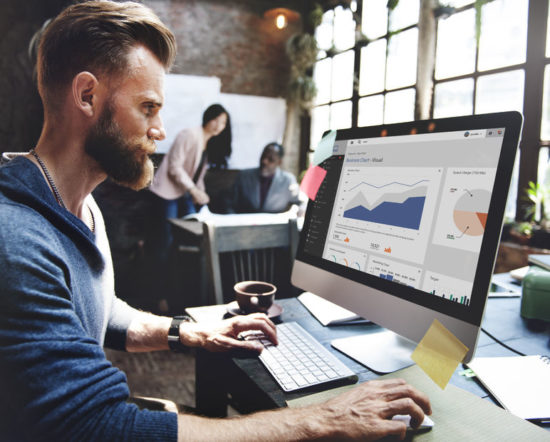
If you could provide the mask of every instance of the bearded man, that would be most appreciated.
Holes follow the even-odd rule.
[[[38,60],[38,85],[44,108],[44,126],[36,147],[0,168],[0,389],[0,439],[12,441],[33,440],[61,441],[108,440],[294,440],[332,438],[374,438],[392,434],[405,435],[405,424],[389,420],[395,414],[410,414],[418,424],[430,407],[427,397],[401,381],[367,383],[326,404],[294,411],[287,410],[264,412],[236,419],[213,420],[181,413],[143,410],[128,402],[128,388],[124,374],[107,362],[102,345],[129,351],[173,350],[182,345],[220,351],[236,348],[261,351],[261,344],[237,339],[244,330],[259,330],[276,344],[276,327],[266,316],[258,313],[204,326],[137,311],[115,296],[111,258],[102,216],[90,193],[109,176],[119,183],[138,190],[150,182],[153,170],[149,155],[155,151],[155,141],[165,137],[159,111],[163,102],[163,77],[174,60],[176,48],[174,35],[148,7],[130,2],[91,1],[70,6],[50,23],[41,39]]]

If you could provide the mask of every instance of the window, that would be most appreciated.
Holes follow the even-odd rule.
[[[474,0],[448,0],[442,3],[454,8],[449,15],[433,16],[432,23],[435,29],[435,47],[422,48],[434,51],[433,84],[423,86],[417,78],[419,36],[427,21],[419,22],[421,0],[399,1],[394,10],[388,10],[386,0],[360,0],[351,2],[351,8],[337,7],[325,12],[322,24],[315,33],[321,52],[313,73],[319,92],[312,114],[310,138],[311,146],[316,146],[325,130],[414,120],[415,115],[426,115],[430,108],[429,117],[438,118],[510,110],[517,110],[524,114],[525,122],[520,154],[517,160],[507,212],[508,217],[522,217],[522,208],[515,209],[529,181],[543,180],[548,168],[550,143],[550,0],[490,0],[481,5],[479,23]],[[434,87],[426,113],[417,109],[417,101]],[[423,8],[431,2],[422,2]]]

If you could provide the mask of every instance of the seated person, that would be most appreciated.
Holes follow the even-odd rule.
[[[272,213],[285,212],[293,205],[297,206],[299,215],[302,215],[305,209],[305,201],[300,198],[300,191],[296,179],[291,173],[281,170],[280,166],[284,155],[283,145],[273,142],[264,147],[260,160],[260,167],[242,170],[236,180],[228,206],[228,213],[246,213],[265,212]]]

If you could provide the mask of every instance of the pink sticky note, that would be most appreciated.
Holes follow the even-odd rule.
[[[318,190],[326,175],[327,171],[319,166],[313,165],[308,168],[308,169],[302,180],[300,187],[303,192],[312,200],[315,200]]]

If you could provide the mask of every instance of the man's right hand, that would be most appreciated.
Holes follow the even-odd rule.
[[[208,194],[197,187],[194,187],[189,190],[189,194],[190,194],[194,204],[205,205],[209,203],[210,201]]]
[[[260,440],[277,440],[294,441],[317,440],[352,440],[371,441],[393,435],[403,439],[406,434],[406,426],[404,422],[391,420],[393,416],[399,414],[412,416],[411,425],[416,428],[424,418],[424,414],[432,414],[428,397],[401,379],[370,381],[324,403],[302,408],[286,408],[255,413],[237,418],[216,420],[188,415],[179,415],[178,440],[234,440],[254,442]]]
[[[367,382],[345,393],[322,404],[312,407],[313,415],[318,415],[319,436],[343,440],[376,440],[393,434],[403,439],[406,433],[406,426],[404,422],[391,420],[394,415],[411,415],[411,427],[417,428],[424,419],[424,414],[431,414],[431,406],[427,396],[401,379],[393,379],[389,380],[375,380]]]

